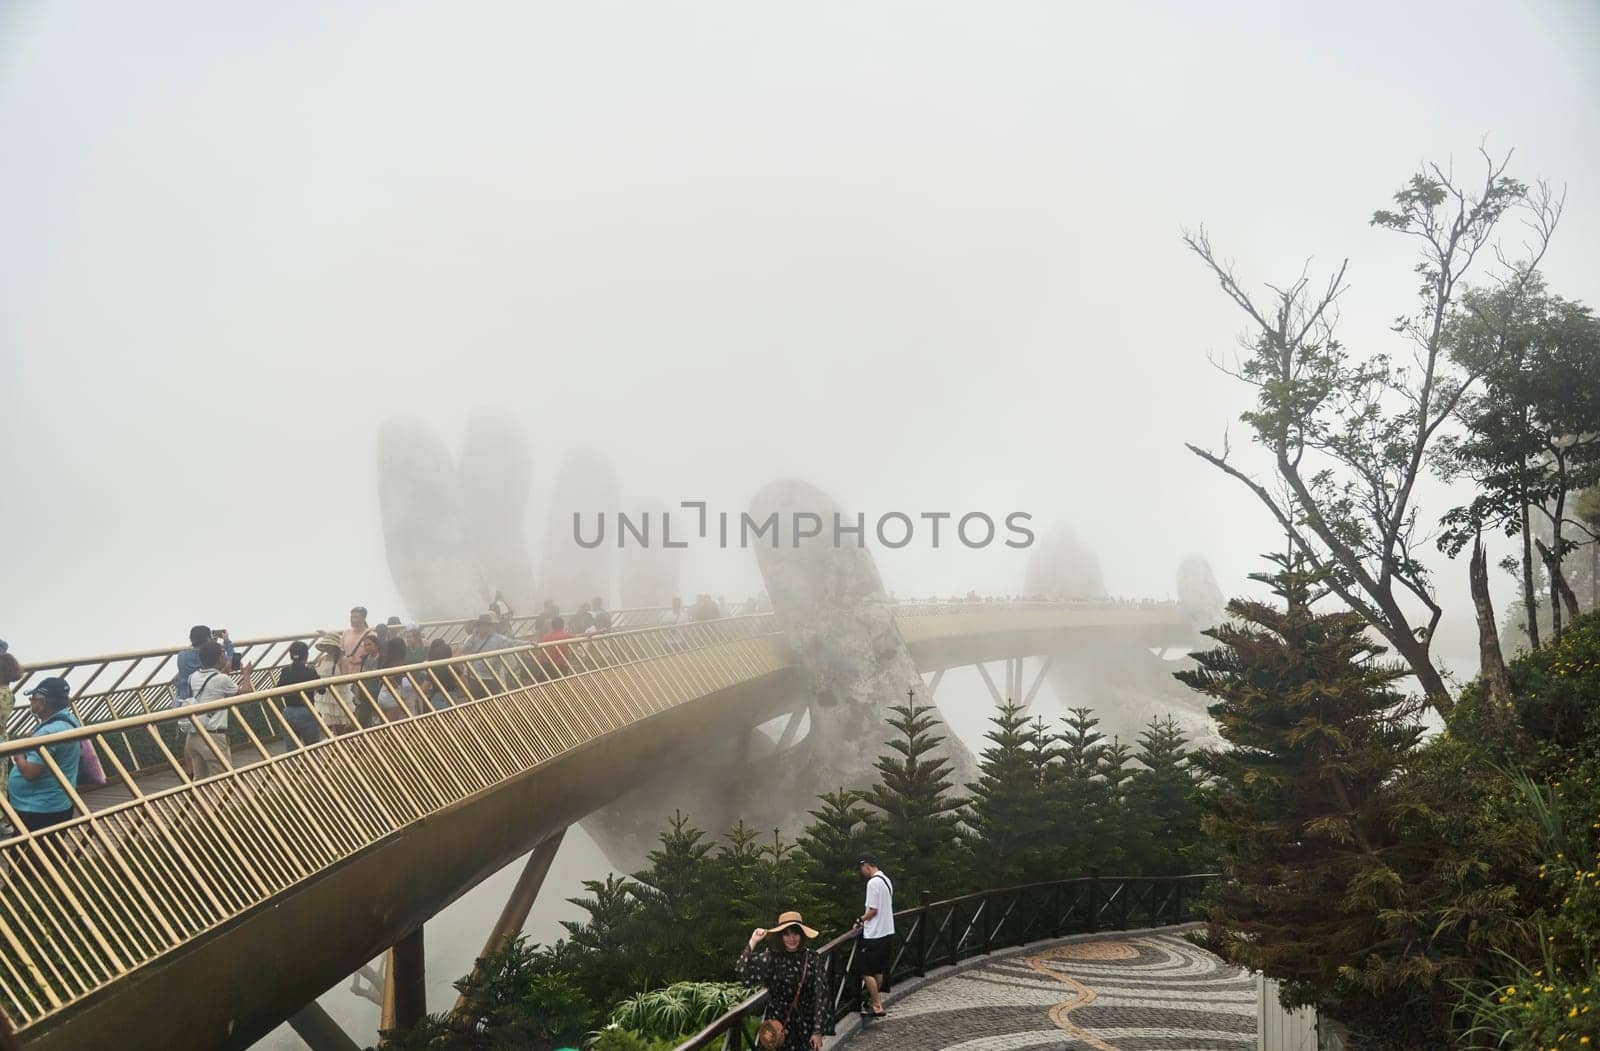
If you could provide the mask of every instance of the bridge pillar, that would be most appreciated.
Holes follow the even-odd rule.
[[[408,1029],[420,1022],[426,1014],[425,959],[424,926],[419,926],[395,944],[389,955],[388,978],[385,1015],[391,1028]]]
[[[290,1028],[314,1051],[359,1051],[359,1045],[349,1037],[318,1002],[314,1000],[307,1004],[289,1018]]]

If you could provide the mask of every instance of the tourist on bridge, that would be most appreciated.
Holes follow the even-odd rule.
[[[411,664],[421,663],[429,659],[427,655],[430,647],[428,641],[424,636],[420,624],[413,622],[407,622],[405,628],[403,636],[406,648],[406,663]]]
[[[288,731],[285,736],[284,751],[288,752],[323,739],[323,732],[311,708],[312,700],[308,690],[282,696],[283,712]],[[291,644],[288,651],[291,663],[280,670],[277,684],[280,688],[313,681],[319,677],[317,670],[308,664],[309,648],[305,642],[297,640]]]
[[[593,630],[594,624],[594,618],[590,603],[586,602],[580,604],[569,625],[570,630],[576,634],[582,634]]]
[[[349,690],[347,686],[333,685],[317,689],[314,703],[317,713],[332,733],[336,735],[350,732],[354,728],[339,700],[349,701]],[[318,678],[329,678],[338,674],[343,655],[343,644],[340,636],[329,633],[319,637],[314,645],[319,656],[314,666]]]
[[[361,670],[361,653],[363,638],[372,633],[367,621],[368,612],[365,606],[355,606],[350,610],[349,627],[341,636],[342,653],[338,669],[339,674],[352,674]]]
[[[545,645],[539,653],[545,668],[553,677],[561,677],[570,673],[569,654],[570,647],[561,644],[576,637],[573,632],[566,630],[563,618],[556,615],[551,622],[551,629],[541,637],[540,642]]]
[[[501,590],[496,590],[489,606],[489,611],[497,623],[509,627],[513,618],[513,609],[505,599]]]
[[[225,628],[215,631],[205,625],[196,625],[190,629],[189,637],[191,645],[188,649],[179,652],[176,661],[176,675],[172,683],[176,702],[189,701],[193,696],[190,684],[193,674],[203,667],[199,651],[208,642],[219,641],[227,660],[226,668],[236,667],[237,659]]]
[[[16,757],[7,778],[7,791],[10,802],[28,830],[38,831],[67,820],[73,816],[73,806],[65,789],[46,765],[39,748],[33,748]],[[66,679],[49,676],[27,691],[31,710],[39,724],[31,736],[40,737],[73,729],[81,725],[70,709],[70,690]],[[80,740],[44,745],[65,779],[76,784],[82,744]]]
[[[761,1032],[758,1037],[760,1047],[769,1051],[820,1051],[827,998],[824,991],[821,965],[815,953],[805,942],[817,938],[817,931],[806,926],[799,912],[784,912],[772,929],[756,928],[735,966],[739,979],[746,984],[764,986],[769,994]],[[779,935],[778,944],[757,953],[757,946],[771,935]],[[782,1039],[776,1041],[773,1020],[781,1027]]]
[[[598,633],[610,632],[613,624],[611,613],[605,609],[603,599],[599,596],[595,596],[590,602],[594,620],[593,632]]]
[[[861,933],[853,972],[859,975],[864,983],[866,996],[861,1008],[862,1013],[881,1018],[885,1013],[881,1000],[881,993],[890,969],[894,931],[892,882],[878,866],[875,856],[867,855],[858,860],[858,869],[867,882],[865,911],[855,922]]]
[[[23,677],[23,670],[15,655],[10,653],[3,640],[0,640],[0,744],[8,739],[7,726],[17,703],[13,685]],[[6,782],[10,762],[9,758],[0,761],[0,786]]]
[[[536,642],[543,634],[549,630],[553,618],[560,614],[560,610],[557,604],[552,600],[545,600],[539,614],[535,617],[529,641]]]
[[[405,675],[391,675],[379,680],[381,685],[375,697],[385,721],[393,721],[404,716],[406,712],[418,711],[416,691]],[[403,639],[395,637],[388,640],[384,645],[382,658],[379,667],[385,669],[401,667],[408,663],[406,657],[406,645]]]
[[[458,690],[459,684],[452,667],[434,669],[432,673],[424,673],[418,676],[423,700],[435,710],[445,709],[452,706],[451,690]],[[433,639],[425,656],[428,662],[447,660],[454,655],[450,644],[442,639]]]
[[[522,644],[496,630],[496,624],[492,615],[486,613],[479,616],[471,625],[468,637],[461,645],[461,653],[465,655],[478,654],[517,647]],[[473,674],[464,675],[473,696],[484,696],[495,689],[496,679],[485,661],[478,661],[471,664]]]
[[[383,659],[382,647],[376,632],[370,631],[362,637],[357,647],[358,665],[355,672],[374,671],[381,667]],[[352,683],[351,688],[351,695],[355,702],[355,713],[360,726],[369,727],[377,723],[378,715],[367,695],[373,688],[373,684]]]
[[[681,597],[674,596],[669,610],[664,615],[660,622],[661,626],[677,626],[688,622],[688,614],[683,605]]]
[[[180,720],[179,725],[185,736],[183,755],[193,778],[199,780],[225,771],[229,768],[225,760],[230,753],[227,735],[230,713],[228,707]],[[202,666],[191,675],[190,686],[192,697],[181,704],[188,706],[219,700],[252,690],[252,664],[246,663],[241,666],[241,681],[237,684],[226,671],[226,654],[220,641],[212,640],[200,647],[198,653]],[[195,722],[201,725],[196,731]]]

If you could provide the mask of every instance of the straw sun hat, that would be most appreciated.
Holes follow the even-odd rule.
[[[790,911],[780,915],[776,924],[767,931],[768,936],[776,935],[792,927],[797,927],[808,939],[814,939],[818,937],[818,932],[804,924],[802,915],[798,912]]]

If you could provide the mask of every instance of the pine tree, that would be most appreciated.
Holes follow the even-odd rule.
[[[569,939],[556,945],[552,951],[562,970],[568,970],[597,1005],[607,1005],[645,984],[651,977],[650,967],[637,953],[641,907],[636,894],[639,886],[625,877],[608,874],[603,881],[585,880],[582,885],[589,896],[566,899],[589,914],[586,922],[561,921]]]
[[[967,785],[971,800],[961,817],[969,829],[970,872],[989,886],[1005,886],[1033,881],[1044,870],[1042,837],[1043,823],[1039,804],[1043,772],[1039,757],[1042,747],[1037,723],[1030,722],[1020,706],[1008,701],[991,720],[994,728],[984,736],[992,743],[979,757],[980,779]]]
[[[1195,656],[1199,668],[1176,674],[1180,680],[1217,701],[1209,707],[1231,749],[1196,751],[1192,761],[1214,781],[1204,794],[1203,826],[1218,847],[1227,879],[1218,889],[1208,914],[1212,940],[1235,962],[1285,982],[1286,1003],[1338,999],[1383,964],[1377,950],[1404,935],[1404,882],[1391,863],[1405,854],[1396,832],[1402,804],[1384,788],[1411,754],[1420,736],[1415,705],[1392,688],[1405,669],[1377,660],[1385,650],[1371,641],[1364,618],[1352,611],[1316,613],[1311,606],[1326,594],[1298,558],[1268,556],[1280,570],[1253,578],[1269,584],[1284,606],[1236,599],[1228,604],[1229,622],[1205,633],[1221,645]]]
[[[1153,718],[1140,735],[1140,749],[1135,758],[1142,768],[1133,772],[1128,786],[1131,851],[1138,872],[1149,875],[1170,875],[1198,871],[1206,854],[1197,847],[1201,839],[1198,782],[1186,748],[1187,738],[1170,715],[1164,718]]]
[[[914,692],[908,692],[908,704],[892,707],[889,723],[902,736],[887,743],[893,754],[880,756],[875,765],[881,778],[863,797],[882,813],[881,845],[876,851],[893,878],[900,901],[913,901],[924,889],[937,899],[964,891],[958,852],[961,848],[957,812],[964,802],[951,793],[950,762],[936,751],[945,738],[937,730],[941,725],[934,708],[916,703]]]
[[[804,876],[804,859],[796,844],[782,839],[778,829],[774,829],[770,840],[758,848],[758,879],[755,902],[759,915],[774,918],[786,910],[800,911],[810,919],[817,915],[816,900]],[[823,928],[811,922],[812,927],[838,934],[843,926]]]
[[[1105,736],[1094,729],[1099,723],[1089,708],[1070,708],[1065,731],[1056,737],[1055,761],[1051,763],[1045,785],[1045,802],[1050,818],[1050,842],[1053,869],[1063,878],[1088,874],[1100,866],[1101,859],[1107,852],[1101,820],[1105,792],[1100,776]]]
[[[859,791],[841,788],[818,797],[819,808],[809,812],[814,820],[807,826],[797,845],[803,879],[817,897],[816,922],[808,916],[808,923],[820,930],[841,930],[848,926],[852,918],[860,914],[863,895],[862,880],[855,863],[867,849],[867,830],[876,818],[862,803],[863,796]]]
[[[1107,873],[1127,874],[1137,871],[1130,848],[1130,833],[1133,829],[1128,791],[1133,772],[1130,768],[1131,748],[1114,736],[1110,743],[1100,751],[1098,766],[1098,778],[1100,785],[1100,800],[1092,823],[1098,834],[1092,865]]]
[[[758,834],[740,819],[725,835],[715,858],[714,877],[721,890],[722,917],[717,922],[723,942],[736,945],[741,935],[748,937],[749,929],[767,924],[766,879]]]
[[[718,921],[726,916],[726,905],[714,874],[713,843],[680,812],[675,812],[668,828],[660,834],[660,846],[648,853],[649,868],[633,875],[638,884],[634,893],[640,904],[637,928],[640,942],[636,950],[646,958],[658,961],[663,975],[709,980],[726,974],[726,943],[718,943]]]

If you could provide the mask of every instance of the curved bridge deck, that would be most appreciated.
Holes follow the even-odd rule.
[[[755,726],[792,708],[803,687],[791,654],[772,615],[622,632],[328,680],[352,724],[365,700],[375,724],[287,753],[270,744],[285,729],[283,689],[96,723],[52,740],[93,740],[112,785],[87,795],[67,788],[78,816],[57,827],[0,841],[6,888],[0,895],[0,1002],[34,1048],[169,1047],[178,1031],[184,1046],[245,1046],[511,860],[628,789],[638,770],[689,759],[708,737]],[[1189,631],[1171,607],[1112,607],[1113,615],[1077,607],[985,604],[963,609],[900,609],[902,632],[918,663],[943,668],[998,655],[1047,653],[1103,631],[1131,632],[1138,645]],[[234,744],[224,773],[195,782],[180,763],[179,724],[227,710]],[[376,703],[384,687],[407,703],[393,710]],[[15,740],[0,747],[10,757],[28,746]],[[53,777],[65,780],[46,750]]]

